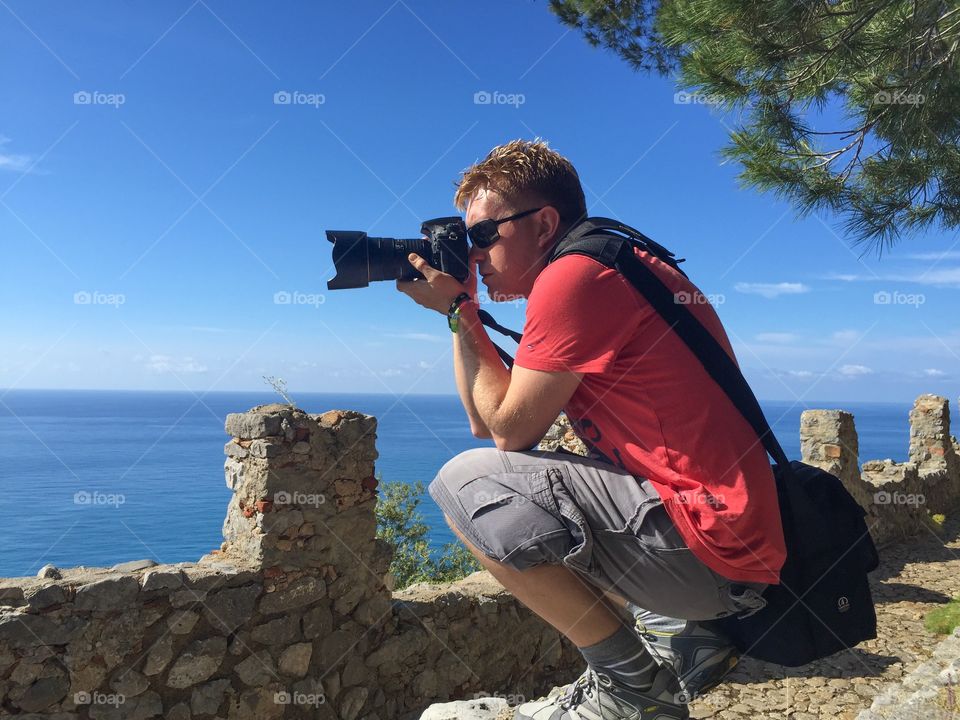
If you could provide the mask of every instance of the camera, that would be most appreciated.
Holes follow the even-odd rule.
[[[334,246],[332,252],[336,275],[326,283],[329,290],[365,287],[372,281],[387,280],[409,280],[423,276],[407,261],[408,253],[417,253],[433,267],[451,275],[463,283],[468,276],[468,251],[466,227],[461,217],[455,216],[426,220],[421,227],[421,232],[425,237],[414,239],[399,239],[384,237],[370,237],[362,231],[326,231],[326,237]]]

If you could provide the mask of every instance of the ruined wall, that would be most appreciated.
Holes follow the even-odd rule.
[[[937,531],[931,517],[937,514],[949,514],[960,507],[960,446],[950,433],[949,400],[940,396],[925,394],[918,397],[909,415],[909,460],[901,464],[890,459],[868,460],[858,466],[858,438],[853,416],[843,410],[808,410],[802,413],[800,431],[802,460],[825,469],[841,478],[847,488],[868,513],[867,522],[876,543],[882,545],[926,531]]]
[[[375,418],[346,410],[310,415],[284,405],[271,405],[228,416],[225,477],[233,493],[224,522],[222,547],[195,562],[160,565],[145,560],[107,568],[43,569],[38,577],[0,580],[0,716],[66,718],[201,718],[343,718],[347,720],[413,719],[430,703],[473,697],[533,697],[577,675],[583,662],[576,648],[524,608],[485,572],[450,585],[420,585],[393,594],[388,571],[393,548],[375,539]],[[950,435],[948,402],[925,394],[910,413],[910,462],[871,461],[858,468],[857,436],[852,416],[840,410],[807,410],[801,419],[802,458],[838,474],[870,514],[874,534],[881,544],[922,530],[932,513],[955,510],[960,496],[957,443]],[[569,429],[558,422],[545,439],[546,447],[582,448]]]
[[[416,717],[430,702],[505,691],[532,695],[566,678],[580,661],[579,652],[482,573],[452,586],[419,586],[393,596],[388,586],[393,548],[375,539],[375,418],[346,410],[313,415],[276,404],[228,416],[225,475],[233,494],[227,510],[222,547],[196,562],[160,566],[148,560],[98,569],[42,570],[41,577],[0,580],[0,716],[33,714],[48,718],[231,718],[335,718],[373,720]]]

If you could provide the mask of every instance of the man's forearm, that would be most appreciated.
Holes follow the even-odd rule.
[[[469,400],[489,438],[498,434],[500,422],[499,410],[510,384],[511,373],[503,364],[493,344],[479,319],[476,303],[465,303],[461,310],[459,331],[454,335],[454,359],[458,385],[465,406],[470,414]]]
[[[473,436],[480,438],[489,438],[493,436],[481,417],[474,403],[472,393],[472,383],[467,380],[459,338],[453,334],[453,346],[454,368],[456,383],[460,398],[469,419]]]

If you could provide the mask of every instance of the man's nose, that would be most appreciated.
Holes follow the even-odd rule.
[[[468,254],[468,261],[472,263],[478,263],[482,262],[485,258],[485,251],[479,248],[474,245],[471,245]]]

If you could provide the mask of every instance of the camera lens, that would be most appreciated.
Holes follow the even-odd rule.
[[[334,245],[332,253],[336,274],[327,284],[329,290],[365,287],[372,281],[389,280],[409,280],[420,275],[406,258],[412,251],[431,262],[431,242],[426,239],[403,239],[368,237],[366,233],[354,231],[326,231],[327,238]]]
[[[429,263],[431,259],[431,245],[429,240],[417,239],[368,238],[370,244],[369,280],[409,280],[420,276],[419,272],[412,266],[407,258],[410,253],[415,253],[423,257]]]

